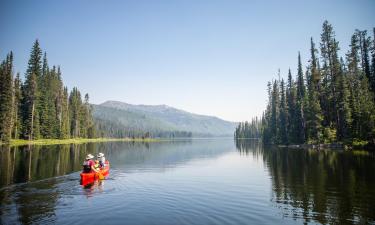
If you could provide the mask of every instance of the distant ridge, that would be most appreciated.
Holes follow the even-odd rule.
[[[236,123],[223,120],[213,116],[199,115],[165,105],[135,105],[117,101],[107,101],[99,105],[93,105],[93,114],[95,119],[101,121],[106,121],[114,124],[121,129],[134,130],[153,133],[162,132],[171,132],[176,131],[187,132],[191,132],[193,137],[212,136],[233,136],[234,130],[235,132]]]

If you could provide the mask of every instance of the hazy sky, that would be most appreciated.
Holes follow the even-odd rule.
[[[309,40],[311,36],[319,43],[322,24],[325,18],[333,25],[342,50],[340,54],[346,53],[351,36],[355,29],[367,29],[371,35],[375,22],[375,0],[333,1],[212,1],[198,0],[174,1],[170,0],[160,1],[155,0],[113,1],[8,1],[0,0],[0,57],[4,58],[7,52],[13,50],[15,58],[15,71],[24,75],[31,46],[36,38],[40,39],[41,46],[47,53],[50,65],[61,65],[64,83],[70,88],[77,85],[83,93],[88,92],[92,103],[101,103],[107,100],[117,100],[135,104],[165,104],[199,114],[213,115],[232,121],[248,120],[257,115],[261,115],[266,105],[266,82],[277,77],[277,72],[280,67],[282,77],[286,77],[289,66],[295,76],[298,51],[301,51],[303,66],[306,66],[309,55]]]

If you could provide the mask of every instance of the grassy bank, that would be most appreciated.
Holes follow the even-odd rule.
[[[85,143],[104,142],[154,142],[161,141],[157,139],[145,138],[147,139],[137,138],[134,139],[130,138],[95,138],[91,139],[85,138],[74,138],[72,139],[41,139],[29,141],[30,140],[15,139],[11,140],[8,144],[11,146],[33,145],[51,145],[72,144],[81,144]],[[0,145],[4,145],[7,143],[4,143],[0,142]]]

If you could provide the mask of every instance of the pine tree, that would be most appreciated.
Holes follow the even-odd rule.
[[[288,111],[288,128],[287,126],[288,134],[288,141],[291,143],[296,143],[296,138],[297,134],[296,129],[296,99],[297,93],[296,89],[295,84],[292,77],[291,71],[289,68],[288,75],[288,82],[286,94],[287,99]]]
[[[300,53],[298,53],[298,66],[297,83],[296,114],[296,122],[295,127],[297,134],[296,139],[297,143],[304,143],[305,141],[305,108],[304,110],[305,102],[305,93],[306,89],[305,87],[303,73],[301,60]]]
[[[346,76],[343,70],[342,72],[342,68],[339,73],[338,72],[337,85],[337,119],[337,125],[336,123],[337,131],[337,138],[341,141],[346,140],[350,137],[351,115],[350,109],[349,106],[349,91]]]
[[[280,122],[279,120],[280,126],[280,142],[283,144],[288,144],[288,129],[287,131],[288,125],[288,109],[286,100],[285,87],[284,81],[282,78],[281,82],[280,87],[281,100],[280,98]]]
[[[22,97],[21,92],[21,84],[20,75],[18,72],[17,75],[15,79],[14,80],[14,87],[13,100],[14,98],[13,105],[13,121],[12,138],[14,139],[18,139],[20,136],[20,130],[22,129],[21,124],[22,126],[21,116],[20,114]]]
[[[367,36],[367,31],[362,31],[356,30],[356,32],[359,37],[360,50],[361,60],[361,65],[362,69],[368,80],[371,80],[370,68],[369,55],[369,47],[371,43],[370,39]]]
[[[85,121],[86,127],[86,133],[88,138],[94,138],[95,136],[95,128],[92,113],[93,110],[92,107],[89,102],[89,97],[88,93],[86,93],[84,99],[84,107],[86,111],[86,119],[85,117],[86,123]]]
[[[371,140],[374,138],[375,126],[375,105],[373,101],[373,95],[370,90],[370,85],[366,75],[364,71],[359,68],[359,64],[362,63],[360,53],[360,34],[357,30],[353,35],[351,39],[350,49],[346,56],[347,60],[348,75],[350,96],[349,106],[351,110],[352,120],[352,125],[351,134],[354,139],[365,140]]]
[[[371,77],[369,81],[370,83],[371,90],[373,91],[375,97],[375,27],[373,29],[373,44],[372,49],[371,66]],[[375,98],[374,97],[374,100],[375,102]]]
[[[28,67],[26,73],[26,78],[23,96],[24,96],[23,107],[24,135],[25,137],[30,140],[39,138],[40,132],[40,122],[39,116],[40,106],[39,102],[40,92],[38,86],[41,84],[42,68],[41,60],[42,52],[40,48],[38,40],[36,40],[31,51],[30,60],[29,58]]]
[[[351,40],[350,49],[346,56],[347,60],[347,64],[348,72],[347,74],[349,91],[350,96],[349,99],[349,105],[351,110],[352,120],[352,124],[351,133],[354,138],[360,138],[361,122],[361,115],[360,111],[361,109],[359,104],[360,102],[359,100],[360,96],[359,92],[361,89],[362,72],[360,70],[358,65],[360,61],[359,50],[360,50],[359,41],[359,36],[357,32],[351,36]]]
[[[317,49],[316,51],[315,45],[311,37],[311,48],[310,50],[311,54],[310,67],[310,73],[308,85],[308,101],[307,118],[306,125],[307,131],[308,141],[312,143],[320,143],[322,140],[322,133],[323,135],[322,126],[322,122],[323,118],[319,98],[319,92],[320,88],[319,84],[321,77],[320,72],[318,68],[318,61],[316,55]]]
[[[76,138],[81,136],[81,126],[80,122],[82,121],[81,118],[82,115],[81,112],[82,101],[80,93],[76,87],[74,87],[70,94],[69,99],[70,118],[71,126],[70,124],[71,131],[71,133],[70,131],[72,137]]]
[[[60,138],[64,139],[65,138],[69,138],[71,137],[70,132],[71,131],[70,126],[71,125],[70,118],[69,98],[68,90],[67,87],[64,87],[62,93],[61,113],[61,127]]]
[[[275,82],[274,80],[272,89],[271,106],[271,112],[270,131],[272,136],[271,142],[275,144],[279,143],[279,131],[280,127],[279,122],[279,117],[280,113],[279,106],[280,104],[278,84],[276,80]]]
[[[11,137],[12,127],[13,96],[13,76],[12,72],[13,68],[13,54],[14,53],[10,52],[0,66],[0,141],[9,142]]]

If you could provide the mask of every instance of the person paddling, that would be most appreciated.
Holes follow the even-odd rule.
[[[96,171],[94,167],[95,163],[93,160],[94,156],[92,154],[88,154],[86,157],[84,162],[83,163],[83,171],[84,173],[88,173],[92,171],[92,170]]]
[[[105,158],[103,153],[99,153],[97,156],[97,160],[99,160],[100,166],[102,168],[106,167],[105,166]]]

